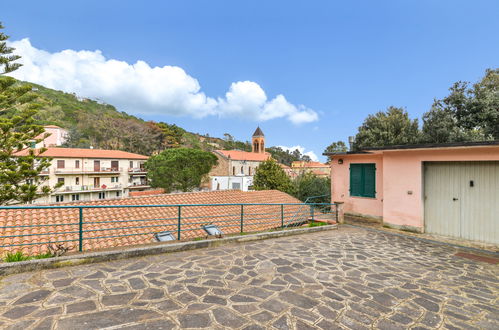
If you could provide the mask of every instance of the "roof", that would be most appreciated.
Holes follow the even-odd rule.
[[[495,146],[499,146],[499,140],[492,140],[490,141],[474,141],[462,142],[440,143],[416,144],[400,145],[396,145],[379,147],[375,147],[363,148],[362,150],[349,152],[336,153],[330,152],[323,153],[323,155],[339,155],[362,154],[367,154],[374,151],[383,151],[400,150],[423,149],[434,149],[453,148],[474,147]]]
[[[74,148],[46,148],[48,149],[39,156],[48,157],[71,158],[97,158],[120,159],[134,159],[145,160],[149,158],[148,156],[117,150],[92,149]],[[19,156],[27,155],[30,149],[25,149],[15,154]]]
[[[320,162],[316,162],[312,161],[310,162],[300,161],[293,161],[292,163],[292,167],[303,167],[307,168],[320,167],[329,167],[329,165]]]
[[[89,250],[152,243],[154,232],[167,231],[177,232],[178,207],[155,207],[145,206],[129,208],[87,208],[83,210],[84,222],[84,249]],[[33,254],[46,252],[47,245],[42,242],[68,240],[65,245],[75,251],[78,244],[78,229],[79,209],[55,208],[57,209],[0,209],[0,236],[25,235],[21,237],[12,237],[0,238],[0,246],[9,246],[0,249],[0,256],[7,251],[18,251],[21,247],[8,245],[26,243],[34,244],[21,248],[26,253]],[[53,204],[58,206],[79,205],[156,205],[256,203],[301,203],[299,200],[285,193],[275,190],[244,192],[236,190],[172,194],[86,202]],[[219,206],[182,206],[181,234],[183,239],[190,239],[207,236],[199,223],[212,223],[220,226],[225,234],[240,232],[240,205],[223,205]],[[261,231],[281,226],[281,205],[249,205],[244,207],[244,232]],[[285,205],[284,210],[285,222],[294,219],[304,210],[304,218],[308,218],[308,208],[303,209],[300,205]],[[263,221],[262,214],[266,215]],[[127,235],[123,237],[112,236]]]
[[[253,138],[254,137],[264,136],[264,134],[262,130],[261,131],[260,127],[257,127],[257,128],[253,134]]]
[[[259,161],[263,161],[267,160],[271,158],[271,156],[268,152],[262,153],[258,153],[248,152],[237,150],[215,150],[215,152],[221,155],[226,158],[229,158],[233,160]]]
[[[61,127],[54,125],[45,125],[42,127],[46,128],[50,128],[63,129]]]

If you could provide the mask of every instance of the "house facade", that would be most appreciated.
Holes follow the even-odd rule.
[[[425,145],[399,146],[366,149],[355,152],[339,153],[326,153],[331,159],[332,202],[342,202],[346,214],[369,217],[381,220],[384,225],[396,228],[493,244],[499,244],[499,141],[475,142]]]
[[[40,148],[44,147],[46,148],[51,147],[55,147],[60,146],[66,142],[69,136],[68,131],[58,126],[52,125],[45,125],[44,128],[45,132],[41,135],[36,138],[43,138],[43,135],[47,134],[51,134],[38,143],[35,144],[35,148]]]
[[[311,173],[317,176],[322,177],[330,177],[331,167],[327,164],[312,161],[308,162],[304,161],[294,161],[291,165],[292,171],[297,175],[304,173]]]
[[[248,152],[239,150],[216,150],[213,152],[218,159],[218,163],[209,173],[211,190],[221,190],[234,189],[246,191],[251,189],[254,174],[256,169],[262,162],[271,158],[271,155],[265,151],[265,138],[262,130],[258,127],[252,137],[252,152]]]
[[[48,148],[41,156],[52,158],[51,166],[40,174],[45,178],[44,185],[54,186],[58,183],[62,183],[61,187],[57,188],[51,195],[37,199],[34,203],[50,203],[100,200],[127,197],[132,191],[141,191],[150,189],[146,178],[147,174],[144,164],[148,157],[142,155],[116,150],[84,149],[72,148]]]

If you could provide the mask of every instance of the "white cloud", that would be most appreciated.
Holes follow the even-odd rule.
[[[286,151],[292,152],[296,150],[298,150],[301,154],[309,156],[312,161],[319,161],[319,159],[317,155],[312,151],[309,151],[305,152],[306,148],[298,145],[296,146],[289,147],[285,146],[277,146]]]
[[[96,98],[114,105],[120,110],[137,114],[152,113],[200,118],[208,116],[235,117],[263,121],[279,118],[284,118],[295,124],[312,122],[318,120],[318,113],[304,106],[290,104],[282,94],[270,100],[264,91],[256,82],[242,81],[232,83],[225,97],[213,98],[204,94],[197,79],[187,74],[182,68],[174,66],[152,67],[144,61],[138,61],[134,64],[104,57],[100,51],[68,50],[52,53],[37,48],[31,45],[30,40],[26,38],[18,41],[10,42],[9,46],[16,48],[15,53],[23,57],[20,61],[23,65],[20,69],[10,74],[15,78],[43,85],[47,87],[73,93],[83,97]]]

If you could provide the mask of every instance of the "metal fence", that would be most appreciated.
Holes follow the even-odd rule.
[[[61,244],[73,251],[80,251],[152,243],[156,233],[163,232],[170,232],[176,240],[187,240],[198,239],[208,236],[202,226],[215,225],[226,235],[273,230],[303,225],[311,221],[336,222],[338,217],[336,205],[327,203],[244,203],[240,204],[188,204],[166,205],[110,205],[26,206],[0,207],[0,255],[9,252],[22,251],[28,254],[45,253],[51,244]]]

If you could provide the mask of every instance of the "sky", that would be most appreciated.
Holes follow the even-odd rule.
[[[111,0],[35,1],[12,1],[1,9],[0,20],[24,66],[12,75],[17,78],[103,101],[144,119],[174,123],[190,131],[220,137],[226,132],[241,140],[249,140],[256,127],[260,125],[266,136],[266,145],[295,148],[324,162],[322,152],[332,141],[347,140],[369,115],[392,106],[404,107],[412,118],[420,118],[430,107],[434,99],[446,96],[449,88],[456,81],[477,82],[487,68],[499,68],[499,0],[438,0],[293,1],[267,0],[237,1],[222,0],[136,1]]]

